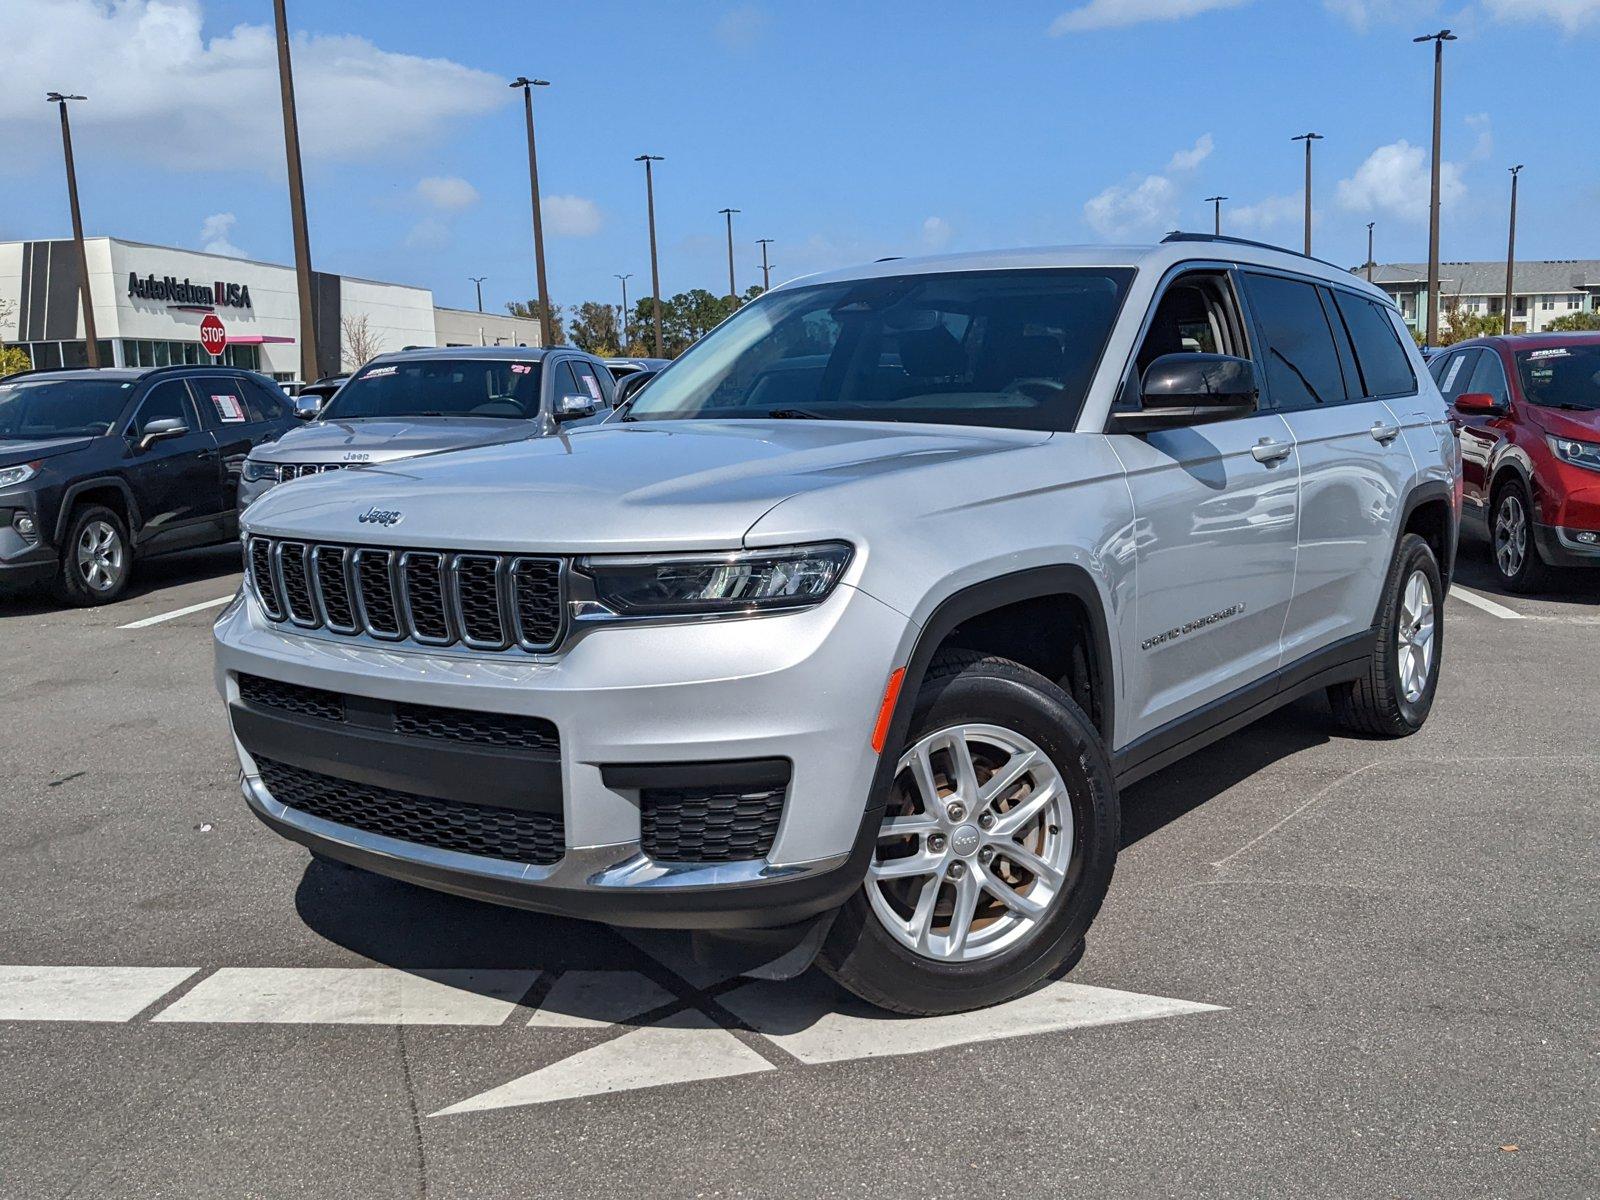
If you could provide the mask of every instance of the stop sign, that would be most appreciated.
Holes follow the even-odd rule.
[[[207,314],[200,323],[200,338],[202,346],[211,356],[220,356],[228,342],[224,323],[214,314]]]

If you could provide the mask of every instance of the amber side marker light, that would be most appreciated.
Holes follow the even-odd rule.
[[[893,671],[887,682],[883,698],[871,738],[871,745],[875,753],[881,754],[886,742],[895,707],[905,676],[905,668],[901,667]]]

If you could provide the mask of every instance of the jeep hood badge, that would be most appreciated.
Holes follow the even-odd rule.
[[[389,527],[396,525],[402,520],[403,516],[402,512],[398,510],[385,510],[374,506],[357,516],[358,523],[371,523]]]

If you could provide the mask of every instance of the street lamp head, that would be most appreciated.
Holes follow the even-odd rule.
[[[1314,132],[1309,132],[1304,134],[1295,136],[1290,139],[1293,141],[1306,141],[1323,140],[1325,136]]]
[[[1435,34],[1423,35],[1413,38],[1414,43],[1423,43],[1433,41],[1443,42],[1457,40],[1457,37],[1448,29],[1444,29]]]
[[[726,208],[717,211],[719,215],[728,215],[741,213],[743,211],[735,208]]]
[[[1509,168],[1510,173],[1514,176],[1518,175],[1523,168],[1524,170],[1524,164],[1518,164]]]
[[[531,79],[524,76],[520,76],[508,85],[513,88],[528,88],[537,86],[540,87],[550,86],[549,82],[541,79]]]
[[[645,154],[641,154],[634,159],[634,161],[646,162],[663,161],[665,156]]]
[[[59,103],[67,101],[76,101],[87,100],[86,96],[75,94],[65,94],[53,91],[48,93],[46,98],[48,103]]]
[[[1220,195],[1216,195],[1205,198],[1205,202],[1210,203],[1216,203],[1228,200],[1231,197]]]

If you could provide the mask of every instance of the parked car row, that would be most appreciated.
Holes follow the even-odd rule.
[[[64,603],[91,605],[112,602],[125,590],[137,559],[229,541],[238,537],[238,513],[276,483],[332,469],[547,434],[604,417],[615,404],[617,384],[602,360],[576,351],[505,348],[416,350],[380,356],[351,376],[330,377],[299,389],[292,399],[270,380],[254,372],[224,367],[31,371],[0,379],[0,596],[46,586]],[[631,360],[623,372],[639,387],[661,367],[652,360]]]

